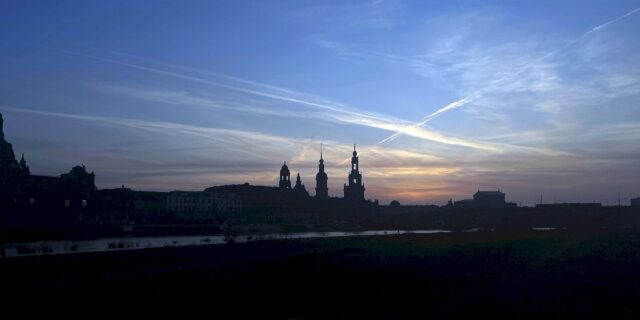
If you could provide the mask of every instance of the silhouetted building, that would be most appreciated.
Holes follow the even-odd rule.
[[[135,191],[122,185],[122,187],[118,188],[102,189],[97,191],[97,206],[105,212],[116,212],[121,213],[133,211],[135,207],[136,200]]]
[[[66,191],[75,195],[76,196],[80,196],[89,197],[87,196],[96,190],[95,182],[95,174],[92,172],[88,173],[84,165],[73,167],[69,173],[63,174],[60,176],[61,182]]]
[[[3,128],[4,121],[1,113],[0,115],[0,198],[0,205],[7,205],[10,203],[18,201],[19,195],[23,193],[29,174],[29,170],[23,157],[20,163],[16,161],[14,151],[12,145],[7,141],[5,139]]]
[[[63,212],[70,213],[69,218],[81,210],[91,207],[95,192],[95,174],[87,172],[84,166],[73,167],[71,171],[58,177],[31,175],[23,153],[19,162],[15,160],[15,155],[12,145],[6,141],[3,129],[4,119],[0,113],[0,207],[22,208],[31,211],[42,211],[47,210],[52,218],[57,213]]]
[[[4,176],[14,175],[20,172],[20,167],[17,161],[16,162],[14,151],[12,146],[7,140],[6,142],[3,127],[4,121],[1,113],[0,116],[0,174]]]
[[[30,170],[26,163],[26,161],[24,157],[24,154],[22,154],[21,159],[19,163],[20,170],[23,176],[29,176],[30,174]]]
[[[228,193],[240,196],[243,208],[251,210],[255,209],[281,207],[285,200],[293,196],[293,194],[288,190],[277,187],[261,186],[256,186],[245,183],[246,184],[234,185],[215,186],[205,189],[205,192],[220,193]]]
[[[473,197],[476,205],[480,206],[489,207],[497,207],[504,206],[505,202],[505,193],[501,192],[500,190],[496,191],[482,191],[478,190]]]
[[[365,188],[362,182],[362,176],[359,170],[359,161],[356,149],[356,145],[354,144],[353,156],[351,160],[351,171],[348,177],[348,184],[344,184],[344,199],[354,201],[364,200],[364,196]]]
[[[324,163],[322,151],[322,145],[321,147],[321,156],[319,162],[318,168],[318,172],[316,175],[316,189],[315,187],[316,195],[315,193],[316,198],[328,198],[328,187],[327,185],[328,177],[324,170]]]
[[[210,192],[178,191],[173,191],[168,193],[167,200],[167,211],[177,214],[178,218],[201,220],[211,220],[218,218],[240,213],[242,207],[242,203],[239,196],[232,194],[221,194]]]
[[[573,208],[577,209],[584,208],[598,208],[602,207],[602,203],[597,203],[593,202],[595,203],[556,203],[542,204],[538,204],[537,203],[536,208]]]
[[[25,189],[25,194],[32,198],[40,199],[55,203],[56,208],[60,202],[66,208],[85,208],[90,205],[95,195],[96,190],[95,181],[95,176],[94,172],[88,173],[84,165],[73,167],[69,172],[56,177],[33,175],[29,177],[28,183]]]
[[[471,208],[495,208],[514,207],[518,206],[514,203],[508,202],[505,201],[505,194],[499,190],[495,191],[483,191],[479,190],[473,195],[473,199],[465,199],[454,202],[454,206],[458,207]]]
[[[288,166],[286,165],[286,161],[285,161],[280,171],[279,186],[280,188],[287,189],[291,189],[290,172]]]
[[[472,199],[465,199],[461,200],[458,200],[452,203],[457,207],[463,207],[467,208],[476,206],[476,202]],[[452,200],[450,198],[449,202],[450,201],[448,205],[450,204]]]
[[[296,183],[293,189],[297,195],[308,197],[309,195],[304,185],[302,184],[301,179],[299,173],[297,174]]]
[[[632,198],[630,201],[630,205],[633,206],[640,206],[640,197],[638,198]]]
[[[168,192],[141,191],[133,191],[133,206],[135,210],[141,212],[149,214],[154,214],[165,213],[167,210],[167,200]]]

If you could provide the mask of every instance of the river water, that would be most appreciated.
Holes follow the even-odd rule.
[[[8,258],[13,257],[58,254],[65,254],[123,250],[131,250],[151,248],[191,246],[200,245],[212,245],[230,243],[239,243],[255,241],[286,239],[327,238],[342,237],[369,236],[377,236],[407,234],[431,234],[452,232],[449,230],[378,230],[374,231],[361,231],[349,232],[343,231],[321,232],[284,233],[259,234],[230,236],[218,235],[183,236],[145,237],[125,237],[107,238],[92,240],[66,241],[44,241],[8,244],[4,246],[6,251],[4,255]]]

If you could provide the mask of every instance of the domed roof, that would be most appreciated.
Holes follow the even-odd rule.
[[[288,166],[286,165],[286,161],[285,161],[280,171],[281,175],[289,175],[290,172]]]
[[[323,171],[321,171],[316,174],[316,179],[321,178],[327,179],[327,174]]]

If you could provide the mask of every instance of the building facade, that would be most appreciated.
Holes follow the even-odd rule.
[[[179,214],[199,214],[199,217],[209,217],[213,218],[217,216],[225,216],[231,214],[237,214],[241,212],[242,208],[242,202],[239,196],[232,194],[224,194],[208,192],[186,191],[172,191],[167,194],[167,211]]]
[[[477,206],[488,207],[497,207],[504,206],[506,202],[505,201],[505,194],[499,190],[495,191],[482,191],[478,190],[473,196],[474,201]]]
[[[57,213],[62,210],[83,209],[92,206],[96,190],[95,183],[95,176],[94,172],[88,173],[84,165],[73,167],[70,172],[61,175],[57,177],[35,175],[31,175],[23,153],[19,162],[15,160],[15,155],[12,145],[6,141],[3,129],[4,119],[0,113],[0,207],[22,208],[47,210]]]
[[[506,202],[506,195],[499,190],[495,191],[483,191],[479,190],[473,195],[473,199],[467,199],[459,200],[454,202],[450,200],[448,205],[453,205],[460,208],[495,208],[516,207],[516,203]]]

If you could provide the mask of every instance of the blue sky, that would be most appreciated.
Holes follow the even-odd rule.
[[[199,190],[212,185],[240,183],[275,185],[280,164],[286,160],[295,174],[299,170],[307,189],[313,190],[320,143],[324,142],[330,194],[341,197],[352,144],[357,142],[368,197],[386,202],[396,198],[404,203],[437,203],[469,197],[476,189],[503,189],[509,200],[527,205],[542,201],[617,202],[618,197],[640,196],[640,36],[640,1],[379,1],[62,1],[6,1],[0,4],[0,110],[5,118],[5,133],[18,154],[24,152],[34,174],[57,175],[82,162],[97,174],[98,187],[126,186],[157,190]]]

